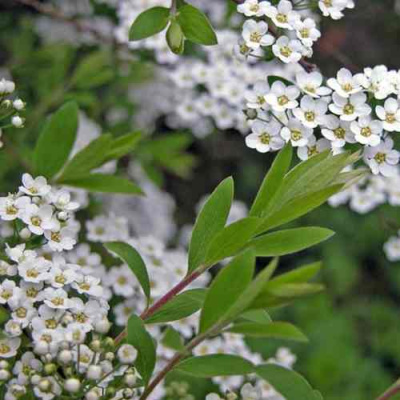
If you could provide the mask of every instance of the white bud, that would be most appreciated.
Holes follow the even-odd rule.
[[[58,360],[63,364],[65,365],[70,363],[73,359],[73,355],[71,351],[67,350],[63,350],[59,353],[58,358]]]
[[[27,228],[23,228],[19,233],[20,238],[24,240],[28,240],[31,236],[31,231]]]
[[[7,369],[9,368],[9,364],[6,360],[2,360],[1,362],[0,360],[0,369]]]
[[[86,400],[98,400],[99,398],[99,394],[94,391],[89,391],[86,395]]]
[[[10,377],[10,372],[8,370],[4,369],[0,369],[0,381],[5,381],[9,379]]]
[[[47,378],[43,378],[39,381],[38,385],[39,389],[44,392],[48,392],[51,387],[51,384],[50,380],[46,379]]]
[[[19,116],[17,115],[12,117],[11,122],[14,127],[19,128],[23,127],[24,120]]]
[[[112,361],[116,358],[115,357],[114,353],[111,352],[107,352],[105,355],[105,359],[108,361]]]
[[[43,355],[47,354],[49,351],[49,346],[47,342],[42,340],[35,344],[34,351],[36,354]]]
[[[17,99],[13,101],[13,106],[16,110],[20,111],[24,109],[25,105],[25,104],[21,99]]]
[[[15,83],[11,81],[5,81],[5,91],[10,94],[14,92],[15,88]]]
[[[67,392],[74,393],[78,392],[80,390],[81,384],[79,380],[75,378],[69,378],[71,379],[67,379],[64,384],[64,388]]]
[[[125,384],[130,387],[133,387],[137,382],[137,378],[135,374],[131,373],[125,375],[124,380]]]
[[[38,384],[40,381],[41,377],[38,375],[33,375],[31,379],[31,383],[34,385],[38,385]]]
[[[111,327],[111,325],[107,318],[103,318],[99,321],[95,322],[95,326],[94,327],[96,332],[100,333],[105,334],[108,332]]]
[[[64,211],[62,211],[57,214],[58,219],[62,221],[66,221],[68,218],[68,213]]]
[[[88,369],[86,374],[88,379],[93,380],[97,380],[101,378],[102,373],[102,369],[100,366],[96,365],[91,365]]]

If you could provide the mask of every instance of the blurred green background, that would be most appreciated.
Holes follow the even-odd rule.
[[[366,215],[357,215],[346,207],[334,208],[325,205],[302,220],[302,224],[327,226],[338,232],[333,239],[315,249],[283,260],[283,269],[322,258],[325,266],[321,278],[328,288],[324,294],[296,305],[278,315],[292,320],[310,336],[310,345],[290,346],[299,357],[296,366],[328,400],[361,400],[372,399],[385,390],[400,374],[400,263],[390,263],[385,259],[382,249],[383,244],[400,224],[400,210],[386,206]],[[110,125],[105,117],[106,111],[117,104],[124,106],[127,102],[125,94],[126,85],[138,83],[151,78],[151,60],[145,62],[129,61],[125,64],[126,73],[122,76],[116,72],[113,48],[103,48],[97,53],[98,47],[67,45],[63,44],[43,45],[33,29],[35,12],[10,0],[1,0],[0,5],[0,67],[9,70],[17,84],[19,95],[28,102],[26,130],[8,132],[5,150],[0,152],[0,178],[3,192],[11,191],[21,170],[12,148],[22,148],[22,156],[29,161],[31,147],[46,115],[67,99],[74,98],[91,118],[116,135],[132,130],[128,122]],[[236,178],[237,197],[249,204],[273,158],[246,149],[240,133],[228,131],[215,134],[202,141],[192,143],[178,165],[172,166],[158,160],[142,160],[157,180],[163,178],[163,187],[175,196],[178,207],[177,219],[180,224],[192,222],[194,215],[194,206],[203,194],[210,192],[221,179],[231,174]],[[343,65],[355,70],[383,63],[392,68],[400,68],[400,16],[394,12],[395,4],[394,0],[358,0],[355,10],[348,12],[340,22],[323,21],[323,37],[318,45],[313,59],[326,75],[332,75]],[[74,83],[74,75],[81,62],[95,51],[98,55],[96,74],[101,81],[91,86]],[[263,341],[255,340],[250,343],[253,348],[270,356],[273,346]],[[162,121],[158,121],[158,136],[167,134]],[[190,176],[184,179],[193,164],[193,157],[197,158],[196,165]],[[130,117],[136,112],[130,104],[127,108]]]

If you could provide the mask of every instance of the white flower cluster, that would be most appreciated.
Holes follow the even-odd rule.
[[[234,391],[240,389],[240,400],[285,400],[268,382],[257,379],[254,383],[244,383],[245,378],[240,376],[239,377],[217,378],[213,379],[219,383],[223,382],[221,391],[230,391],[226,397],[222,397],[215,393],[208,394],[205,400],[235,400],[239,398]],[[229,354],[236,354],[237,345],[242,346],[240,335],[232,335],[232,337],[224,342],[220,337],[206,343],[202,348],[202,345],[199,346],[203,351],[201,355],[209,354],[209,350],[213,353],[220,351]],[[276,364],[286,368],[291,369],[296,361],[296,357],[288,348],[279,348],[274,358],[266,359],[266,363]],[[242,350],[239,354],[243,356]]]
[[[373,69],[367,68],[361,73],[354,75],[344,67],[338,72],[337,77],[328,79],[326,88],[323,84],[322,74],[315,72],[310,73],[302,72],[296,75],[296,85],[288,82],[276,81],[270,86],[264,81],[257,83],[252,91],[247,97],[247,108],[253,110],[254,119],[249,120],[253,133],[246,138],[247,145],[261,152],[276,151],[289,142],[298,149],[298,157],[303,160],[329,147],[333,153],[340,153],[347,144],[356,144],[363,147],[364,160],[374,174],[389,177],[396,175],[399,158],[399,152],[393,149],[394,143],[390,135],[400,132],[400,71],[388,71],[383,65]]]
[[[272,51],[273,55],[285,63],[298,63],[302,57],[311,57],[313,52],[312,47],[314,42],[320,38],[321,34],[317,27],[316,19],[309,14],[303,19],[302,10],[306,10],[312,6],[311,1],[301,1],[296,3],[288,0],[281,0],[276,4],[272,4],[268,1],[264,0],[246,0],[241,4],[237,8],[239,12],[250,18],[246,20],[243,26],[240,52],[245,56],[253,55],[257,57],[259,49],[266,49],[272,47]],[[343,16],[343,11],[347,8],[354,8],[354,0],[321,0],[318,4],[324,16],[329,16],[336,20]],[[280,32],[285,33],[280,36]]]
[[[53,188],[49,185],[44,177],[40,177],[34,178],[30,175],[26,173],[22,177],[22,184],[19,188],[19,192],[0,198],[0,218],[4,221],[17,221],[22,225],[19,231],[20,237],[26,240],[30,239],[32,234],[36,236],[42,236],[50,250],[60,252],[64,250],[70,250],[76,242],[77,225],[73,218],[72,212],[79,207],[78,203],[71,201],[71,197],[69,192],[65,190],[58,190]]]
[[[78,259],[60,251],[64,249],[72,249],[76,240],[63,230],[69,229],[68,222],[73,220],[72,212],[79,206],[70,201],[69,192],[52,189],[43,177],[34,178],[24,173],[19,193],[1,199],[1,219],[7,221],[19,220],[23,226],[18,235],[8,239],[14,245],[6,245],[4,257],[0,264],[0,302],[3,317],[8,316],[4,326],[4,336],[0,340],[0,381],[6,384],[5,400],[15,400],[33,393],[34,398],[51,400],[65,394],[81,395],[85,400],[98,400],[107,393],[112,399],[131,399],[136,393],[134,389],[138,377],[135,371],[127,366],[136,360],[137,350],[126,344],[116,348],[112,338],[105,336],[111,325],[107,318],[109,306],[105,299],[100,279],[91,274]],[[116,379],[120,380],[123,374],[124,378],[117,391],[112,385]],[[92,257],[89,261],[94,270],[100,260]],[[43,246],[36,238],[45,236],[47,243]],[[34,233],[35,237],[31,238],[28,232]],[[68,259],[77,260],[71,264]],[[15,225],[16,234],[19,228]]]
[[[24,118],[21,117],[19,113],[25,109],[25,103],[19,98],[12,97],[16,89],[16,85],[13,81],[2,78],[0,81],[0,139],[3,130],[10,127],[21,128],[24,126]],[[4,144],[0,141],[0,148]]]
[[[159,67],[158,72],[158,79],[140,88],[133,86],[130,94],[131,100],[138,106],[138,112],[134,121],[136,125],[148,130],[160,116],[166,117],[166,124],[173,129],[190,128],[196,137],[202,138],[214,131],[215,127],[219,130],[234,129],[244,133],[248,132],[245,116],[242,111],[245,106],[243,95],[259,80],[264,78],[266,74],[282,76],[290,80],[299,69],[297,65],[286,66],[276,63],[248,63],[237,60],[233,52],[238,40],[238,34],[231,30],[217,31],[219,45],[203,48],[205,59],[191,57],[181,58],[179,64],[169,68]]]

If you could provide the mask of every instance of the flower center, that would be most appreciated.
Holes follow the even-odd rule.
[[[294,130],[296,129],[292,130],[291,131],[291,138],[292,140],[297,141],[301,139],[302,137],[301,131],[299,130]]]
[[[34,298],[37,296],[38,292],[39,291],[32,287],[27,290],[26,289],[26,293],[27,297]]]
[[[56,297],[50,301],[56,306],[59,306],[64,305],[64,298],[60,297]]]
[[[1,294],[1,297],[6,300],[8,300],[12,295],[12,291],[8,290],[3,290]]]
[[[387,113],[386,116],[386,122],[390,123],[394,123],[396,121],[395,116],[395,114],[391,113]]]
[[[252,32],[250,35],[250,41],[258,43],[261,41],[262,37],[262,35],[258,32]]]
[[[120,276],[117,280],[118,284],[122,286],[126,285],[127,283],[127,278],[124,276]]]
[[[363,137],[367,137],[371,136],[372,132],[370,128],[371,127],[365,127],[361,129],[361,135],[365,136]]]
[[[79,322],[80,323],[85,323],[88,319],[88,317],[82,312],[75,315],[75,320]]]
[[[91,286],[89,283],[85,282],[84,282],[80,284],[79,283],[79,287],[83,290],[86,291],[90,290]]]
[[[304,89],[306,91],[311,93],[315,93],[316,91],[315,87],[310,84],[309,84],[305,86]]]
[[[278,98],[278,103],[281,107],[282,106],[286,105],[289,101],[288,97],[285,95],[283,95]]]
[[[3,344],[0,345],[0,354],[6,354],[10,352],[11,348],[7,345],[3,343]]]
[[[333,131],[336,138],[340,139],[344,139],[345,137],[345,129],[344,129],[340,127],[335,129],[333,130],[335,131]]]
[[[353,86],[349,83],[345,83],[347,84],[344,84],[341,86],[342,88],[345,92],[349,92],[353,90]]]
[[[308,147],[308,156],[310,157],[314,155],[318,154],[317,146],[315,145],[313,146]]]
[[[56,329],[57,327],[57,321],[54,319],[49,319],[45,321],[45,325],[47,329]]]
[[[349,103],[344,106],[343,110],[346,115],[350,115],[353,114],[355,109],[353,105]]]
[[[66,280],[65,276],[62,274],[60,274],[55,277],[55,282],[59,284],[65,284]]]
[[[280,23],[287,23],[288,19],[287,15],[280,13],[278,15],[277,13],[276,20]]]
[[[306,28],[304,28],[299,31],[299,32],[302,38],[309,38],[310,34],[310,30]]]
[[[35,269],[28,269],[26,273],[27,277],[32,278],[37,278],[39,276],[39,272]]]
[[[254,4],[249,7],[250,11],[255,13],[259,11],[260,8],[258,4]]]
[[[378,164],[381,164],[385,162],[386,160],[386,154],[384,153],[378,152],[375,156],[374,158]]]
[[[282,48],[281,46],[280,53],[285,57],[290,57],[290,56],[292,53],[292,51],[289,46],[283,46]]]
[[[51,235],[51,240],[58,243],[61,242],[61,236],[60,232],[52,232]]]
[[[37,194],[38,192],[37,188],[35,187],[30,187],[32,188],[27,188],[29,189],[27,190],[33,194]]]
[[[20,307],[16,310],[16,314],[18,318],[25,318],[27,315],[27,311],[24,307]]]
[[[268,145],[270,142],[271,137],[270,136],[267,132],[263,132],[263,133],[259,135],[260,142],[263,144],[264,144]]]
[[[18,213],[18,209],[13,205],[6,207],[6,214],[11,215],[16,215]]]
[[[315,114],[314,112],[308,111],[309,112],[305,112],[304,117],[305,115],[305,119],[309,122],[313,122],[315,119]]]
[[[36,216],[35,216],[31,218],[31,221],[32,225],[36,226],[40,226],[42,221],[40,217]]]

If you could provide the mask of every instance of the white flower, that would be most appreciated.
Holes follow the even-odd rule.
[[[38,283],[46,280],[50,277],[48,272],[52,264],[47,260],[41,257],[36,259],[29,259],[23,262],[18,265],[18,271],[20,276],[27,282]]]
[[[316,41],[321,37],[321,33],[316,27],[315,21],[311,18],[307,18],[304,20],[299,19],[294,23],[294,27],[296,31],[297,36],[305,46],[310,47],[314,44],[312,43]]]
[[[33,233],[37,235],[43,235],[44,230],[48,230],[57,229],[59,225],[58,221],[53,218],[53,210],[52,206],[48,205],[43,205],[39,207],[35,204],[29,204],[25,209],[23,214],[22,219],[28,226],[29,230]]]
[[[262,397],[260,389],[255,386],[251,385],[250,383],[246,383],[241,389],[240,394],[243,400],[260,400],[263,398]]]
[[[342,97],[348,98],[351,95],[359,92],[363,89],[360,83],[360,74],[353,76],[349,70],[345,68],[341,68],[337,74],[337,78],[332,78],[328,79],[327,84],[331,88],[338,94]]]
[[[252,49],[257,49],[261,46],[269,46],[273,44],[275,40],[273,36],[268,33],[268,24],[263,21],[258,22],[254,20],[247,20],[243,25],[242,37],[245,41],[247,46]]]
[[[21,339],[19,338],[13,338],[9,339],[4,339],[0,340],[0,359],[3,358],[10,358],[15,356],[21,343]]]
[[[63,268],[59,266],[53,266],[49,272],[49,274],[48,283],[55,288],[61,288],[66,285],[71,284],[76,278],[76,272],[72,269],[67,266]]]
[[[352,122],[350,126],[352,131],[355,135],[355,140],[363,145],[376,146],[380,143],[381,139],[382,129],[382,125],[381,121],[374,120],[369,116],[363,116],[356,121]]]
[[[101,297],[103,293],[103,289],[100,285],[100,280],[101,279],[90,276],[84,276],[82,275],[77,277],[74,283],[72,283],[72,287],[76,289],[78,293],[90,295],[90,296]]]
[[[71,201],[71,193],[63,189],[55,192],[51,192],[49,197],[51,202],[58,210],[67,211],[72,211],[77,210],[80,206],[78,202]]]
[[[68,298],[68,293],[64,290],[59,288],[55,289],[49,287],[45,289],[44,293],[45,295],[44,303],[49,307],[55,309],[65,309],[72,308],[76,302]]]
[[[31,196],[40,196],[42,197],[47,195],[51,191],[51,186],[47,184],[47,180],[41,176],[34,178],[29,174],[25,173],[22,177],[22,183],[23,185],[19,187],[19,190],[24,193]]]
[[[4,327],[4,330],[7,335],[11,337],[16,337],[21,336],[21,335],[23,332],[20,322],[12,319],[8,320]]]
[[[60,386],[54,378],[50,376],[48,376],[41,378],[41,379],[37,385],[35,385],[33,389],[36,396],[42,400],[51,400],[60,395],[62,391],[62,390]]]
[[[283,139],[287,142],[291,142],[292,146],[299,147],[307,145],[309,139],[313,133],[313,129],[305,127],[301,122],[295,119],[290,119],[287,126],[283,127],[281,131],[281,135]]]
[[[346,0],[319,0],[318,4],[320,9],[324,16],[330,17],[335,20],[337,20],[343,17],[343,13],[342,12],[346,7]]]
[[[137,285],[137,281],[132,272],[125,264],[120,267],[116,267],[111,269],[108,275],[109,284],[112,285],[114,292],[118,295],[125,297],[131,297],[135,292]]]
[[[238,12],[243,14],[247,17],[251,17],[253,16],[260,17],[267,14],[266,13],[266,12],[271,5],[268,1],[248,0],[246,0],[243,4],[239,4],[237,8]]]
[[[284,28],[289,30],[293,30],[294,28],[293,26],[300,17],[298,13],[293,10],[293,6],[291,2],[287,0],[282,0],[278,3],[277,7],[271,6],[266,10],[266,15],[271,18],[274,23],[277,27]]]
[[[310,73],[304,72],[306,71],[302,71],[296,74],[296,80],[297,84],[301,90],[310,96],[316,98],[329,95],[332,90],[326,87],[322,86],[323,81],[323,77],[320,73],[316,71]]]
[[[245,96],[247,102],[246,104],[248,108],[253,109],[265,108],[266,104],[266,96],[270,89],[268,83],[265,81],[257,81],[251,91],[248,92]]]
[[[383,176],[390,177],[396,175],[397,171],[397,164],[399,163],[399,159],[400,153],[392,148],[394,144],[391,138],[388,137],[378,145],[374,147],[366,147],[364,154],[365,161],[369,166],[374,174],[382,174]]]
[[[67,227],[63,227],[61,230],[55,229],[47,230],[43,231],[45,236],[49,243],[47,243],[51,250],[59,252],[65,250],[71,250],[76,243],[75,235],[73,231]]]
[[[6,247],[6,253],[9,258],[13,261],[20,263],[25,262],[23,261],[34,260],[36,257],[36,252],[32,250],[25,250],[25,244],[20,244],[12,248],[10,248],[7,244]]]
[[[386,256],[387,257],[389,261],[399,261],[400,259],[400,237],[392,236],[384,245],[384,249]]]
[[[393,98],[388,98],[385,102],[383,107],[378,105],[375,110],[377,115],[379,119],[383,121],[383,129],[389,132],[400,132],[400,110],[399,101]]]
[[[294,63],[298,62],[302,58],[302,54],[304,49],[300,41],[296,40],[291,40],[286,36],[281,36],[272,47],[274,55],[278,57],[282,61],[285,63]]]
[[[355,143],[354,135],[350,129],[350,122],[342,121],[337,117],[333,115],[329,115],[325,117],[324,126],[321,130],[322,135],[331,142],[332,148],[336,149],[341,148],[347,143]]]
[[[18,296],[20,291],[19,287],[17,287],[14,281],[7,279],[0,284],[0,304],[6,304],[12,297],[17,295]]]
[[[32,319],[37,313],[36,309],[34,308],[33,304],[30,300],[20,296],[18,297],[14,297],[10,299],[9,304],[12,311],[11,315],[14,320],[21,324],[22,327],[24,328],[28,326]]]
[[[16,115],[12,117],[11,120],[12,125],[17,128],[22,128],[24,123],[24,119],[17,115]]]
[[[297,152],[298,157],[302,160],[306,160],[310,157],[320,153],[321,152],[330,148],[330,142],[326,139],[319,139],[318,142],[313,134],[309,139],[307,145],[300,147],[298,147]]]
[[[267,123],[262,121],[256,120],[252,125],[252,133],[245,138],[246,144],[249,148],[253,148],[262,153],[270,151],[274,151],[278,150],[283,147],[285,142],[280,136],[281,125],[276,121],[273,120]]]
[[[298,103],[296,100],[300,94],[299,90],[295,85],[287,86],[282,82],[280,81],[275,81],[272,85],[270,91],[266,94],[265,98],[267,102],[271,105],[273,110],[279,112],[284,111],[288,109],[293,109],[297,107]]]
[[[372,112],[370,107],[367,103],[366,105],[367,97],[364,93],[357,93],[352,95],[348,98],[343,97],[334,92],[332,97],[333,101],[329,106],[329,110],[335,114],[340,116],[340,120],[341,119],[345,121],[353,121],[359,117],[368,115]]]
[[[119,359],[122,364],[133,364],[136,359],[137,355],[137,351],[133,346],[128,344],[123,344],[118,350],[117,355]]]
[[[296,108],[293,112],[294,116],[300,120],[306,127],[311,128],[315,128],[323,123],[325,119],[325,115],[327,111],[328,107],[327,103],[323,100],[315,99],[307,95],[301,99],[300,108]]]
[[[9,221],[14,220],[21,217],[26,208],[31,202],[30,198],[26,196],[18,197],[13,196],[15,195],[8,195],[10,196],[0,198],[0,216],[2,220]]]

